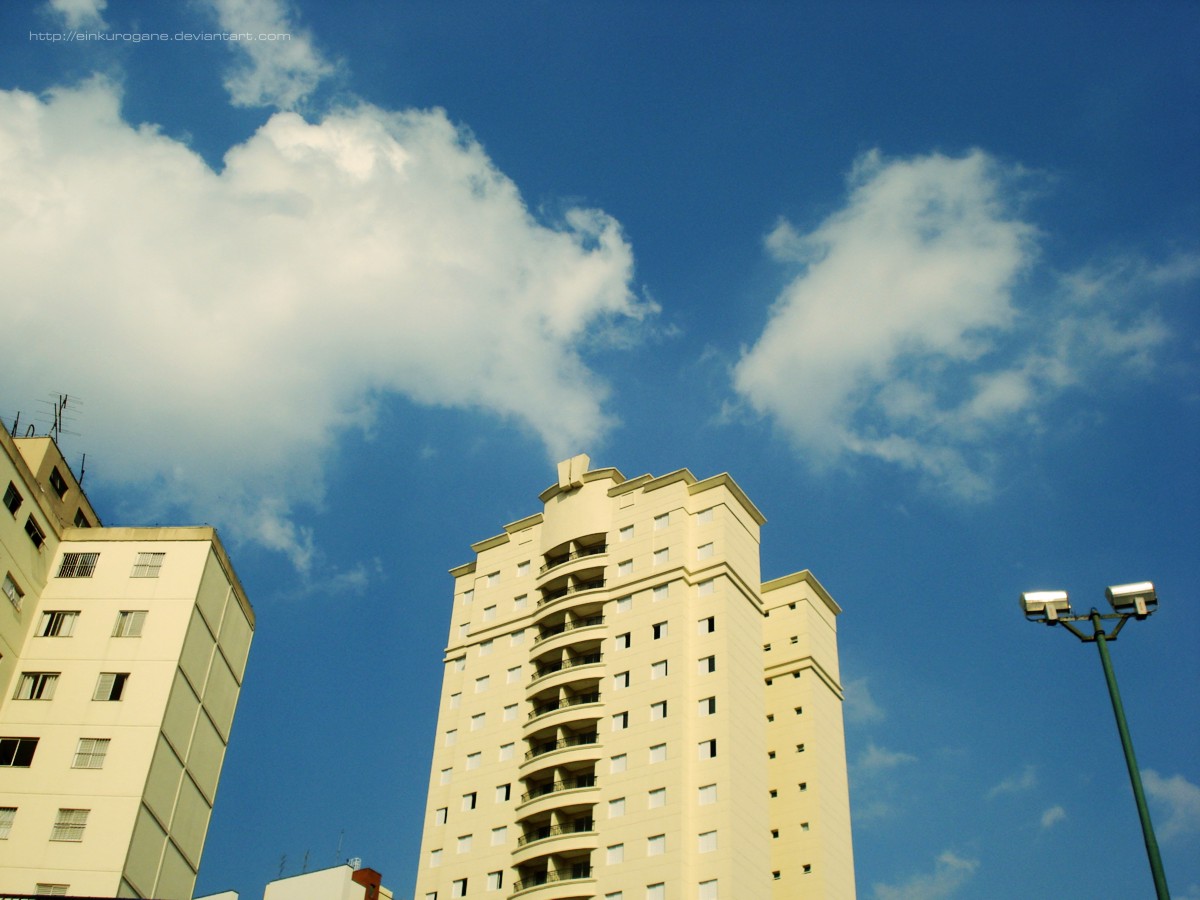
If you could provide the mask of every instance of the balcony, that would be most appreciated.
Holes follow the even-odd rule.
[[[531,874],[514,883],[513,888],[514,894],[540,886],[559,882],[586,879],[592,877],[592,867],[588,864],[579,864],[568,870],[560,871],[549,871]]]
[[[607,548],[606,544],[602,544],[597,546],[587,547],[550,559],[539,569],[539,575],[544,574],[553,569],[572,561],[579,559],[602,554],[606,552]]]
[[[526,761],[556,750],[573,747],[593,745],[598,744],[598,732],[592,732],[573,736],[555,741],[547,742],[535,745],[524,755]]]
[[[575,581],[563,587],[544,590],[542,598],[537,601],[537,607],[541,607],[564,597],[604,587],[606,583],[603,577],[580,581]]]
[[[532,720],[557,710],[582,705],[600,703],[600,692],[591,693],[562,699],[538,705],[528,714],[528,719]]]
[[[517,843],[518,847],[557,836],[593,832],[595,828],[593,820],[587,819],[564,825],[547,825],[526,832],[519,837]]]
[[[595,777],[594,773],[580,775],[563,781],[556,781],[532,789],[521,796],[521,803],[534,799],[560,792],[587,788],[595,786]]]
[[[564,622],[558,625],[543,627],[533,641],[534,645],[560,634],[581,628],[597,626],[604,623],[604,615],[594,615],[579,620]]]

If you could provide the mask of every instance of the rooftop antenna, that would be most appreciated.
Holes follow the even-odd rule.
[[[306,849],[302,865],[302,874],[307,872],[307,868],[309,856],[310,851]]]
[[[342,829],[339,834],[339,838],[335,854],[335,864],[340,864],[342,861],[342,850],[344,835],[344,829]]]
[[[20,415],[19,409],[16,413],[13,423],[11,427],[10,436],[14,438],[16,437],[19,425]]]
[[[282,879],[287,856],[285,852],[285,854],[281,854],[280,858],[278,876],[278,877]]]

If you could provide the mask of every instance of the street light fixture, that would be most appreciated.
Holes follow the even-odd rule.
[[[1027,619],[1052,626],[1060,624],[1082,641],[1097,643],[1130,778],[1158,900],[1170,900],[1158,845],[1154,832],[1136,759],[1107,645],[1108,641],[1115,640],[1129,618],[1146,619],[1157,607],[1157,595],[1152,582],[1139,582],[1106,588],[1106,597],[1115,612],[1102,615],[1094,608],[1087,615],[1072,615],[1067,591],[1047,591],[1027,592],[1020,595],[1021,605]],[[1073,623],[1089,620],[1093,629],[1090,635]],[[1101,622],[1119,620],[1111,633],[1105,633]]]

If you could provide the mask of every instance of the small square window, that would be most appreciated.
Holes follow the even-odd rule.
[[[494,871],[487,874],[487,891],[498,891],[502,889],[503,883],[503,871]]]
[[[57,813],[50,838],[51,841],[80,842],[83,838],[90,810],[84,809],[66,809],[60,808]]]
[[[698,715],[705,716],[713,715],[716,713],[717,705],[715,697],[709,697],[698,700]]]
[[[650,836],[647,840],[647,856],[664,855],[666,848],[666,835]]]
[[[525,633],[524,629],[520,629],[513,631],[510,635],[510,646],[520,646],[524,644],[525,640]]]
[[[16,514],[23,502],[23,498],[13,482],[10,481],[4,495],[3,502],[5,507],[15,518]]]
[[[698,633],[702,634],[715,632],[715,616],[709,616],[698,621]]]
[[[799,791],[803,792],[807,792],[807,786],[806,781],[798,784]]]
[[[515,750],[515,743],[508,743],[500,746],[498,758],[501,762],[513,759]]]
[[[619,540],[624,541],[632,539],[634,535],[634,525],[628,525],[620,528],[619,531]]]
[[[448,816],[448,807],[444,807],[436,810],[435,817],[435,825],[443,825],[447,824]]]
[[[490,676],[485,676],[476,677],[475,682],[475,693],[482,693],[487,691],[490,683]]]
[[[520,679],[521,667],[519,666],[508,668],[506,676],[506,682],[509,684],[519,683]]]
[[[802,874],[811,874],[812,868],[811,864],[802,864]]]
[[[130,673],[101,673],[98,680],[93,696],[93,701],[121,701]]]
[[[92,523],[88,519],[86,515],[81,508],[77,509],[72,523],[77,527],[88,528],[92,527]]]
[[[524,577],[530,575],[531,566],[531,562],[527,560],[517,563],[516,572],[517,577]]]
[[[444,746],[453,746],[457,740],[457,729],[450,729],[445,732],[444,737]]]
[[[632,607],[632,596],[626,596],[617,599],[616,604],[617,613],[621,613],[629,611]]]
[[[492,606],[485,607],[483,613],[483,621],[492,621],[496,619],[497,613],[497,605],[490,605]]]
[[[610,800],[608,803],[608,818],[612,819],[620,817],[625,814],[626,804],[625,797]]]
[[[669,548],[663,548],[653,552],[653,562],[655,566],[666,564],[669,560]]]
[[[711,673],[716,671],[716,665],[715,654],[699,659],[698,664],[699,672],[703,674],[706,673]]]
[[[710,784],[698,788],[698,805],[710,805],[717,802],[718,794],[717,784]]]
[[[609,845],[606,849],[606,865],[616,865],[624,862],[624,844]]]
[[[165,552],[139,552],[131,574],[135,578],[158,578],[165,556]]]
[[[505,844],[507,839],[507,826],[502,826],[491,829],[491,846],[501,846]]]
[[[666,677],[668,673],[668,661],[662,660],[652,664],[651,669],[651,679],[654,680],[661,678]]]
[[[772,872],[772,876],[773,880],[781,880],[781,872],[777,870]]]
[[[628,726],[628,712],[623,712],[613,715],[612,720],[613,725],[612,730],[617,731],[625,730]]]
[[[3,582],[3,590],[5,594],[14,608],[19,611],[21,608],[24,593],[17,584],[11,573],[6,573]]]
[[[505,783],[507,784],[497,785],[495,791],[495,797],[494,802],[499,803],[508,802],[511,798],[511,783]]]
[[[669,597],[669,584],[655,585],[652,590],[652,601],[657,602],[666,601]]]
[[[54,465],[49,476],[49,481],[50,485],[60,499],[64,497],[68,489],[68,484],[58,468]]]
[[[610,758],[610,773],[619,773],[627,770],[627,754],[617,754]]]
[[[477,792],[470,792],[462,796],[462,803],[461,807],[463,811],[468,811],[476,809],[477,799]]]
[[[43,613],[36,634],[40,637],[70,637],[73,633],[74,627],[79,615],[78,611],[48,611]]]
[[[517,610],[525,609],[527,607],[528,599],[528,594],[523,594],[514,598],[514,609]]]
[[[486,713],[479,713],[471,716],[471,731],[481,730],[485,726],[486,720]]]
[[[714,517],[714,509],[710,507],[698,512],[697,517],[698,523],[703,524],[712,522]]]
[[[493,650],[493,641],[489,639],[481,642],[479,646],[479,656],[483,657],[491,654]]]
[[[771,829],[771,835],[773,839],[778,839],[780,835],[779,829]]]
[[[653,625],[652,630],[653,639],[656,640],[666,637],[668,629],[668,622],[661,622]]]
[[[712,541],[699,546],[697,549],[697,559],[706,559],[711,558],[714,554],[714,545]]]
[[[667,757],[667,745],[663,743],[654,745],[649,748],[649,762],[652,764],[665,761]]]
[[[515,721],[518,717],[518,704],[511,704],[505,706],[503,709],[503,721]]]
[[[613,682],[614,690],[628,688],[630,683],[630,672],[622,672],[614,675],[613,678]]]
[[[19,700],[52,700],[60,673],[37,672],[22,673],[15,698]]]
[[[801,707],[795,707],[793,712],[797,715],[802,715],[803,713],[803,708]]]
[[[717,832],[715,830],[698,834],[698,853],[704,853],[713,852],[717,850]]]
[[[60,578],[91,578],[94,572],[98,561],[99,553],[68,552],[63,555],[57,575]]]
[[[442,785],[446,785],[450,783],[452,779],[452,768],[447,768],[440,771],[439,782]]]
[[[24,528],[27,535],[36,548],[41,548],[45,542],[45,532],[31,514],[27,518]]]
[[[632,574],[633,568],[633,560],[626,560],[618,563],[618,576],[626,576]]]
[[[665,883],[655,883],[657,884],[647,885],[646,892],[646,900],[666,900]]]
[[[715,758],[717,754],[717,744],[716,739],[710,739],[702,741],[698,744],[699,752],[699,758],[704,759]]]
[[[457,709],[461,707],[461,698],[462,696],[461,692],[455,692],[450,695],[449,702],[449,707],[452,709]]]
[[[718,881],[715,879],[699,882],[697,900],[718,900]]]
[[[469,635],[470,627],[470,623],[461,623],[458,627],[459,637],[463,639],[467,638]]]
[[[499,584],[500,578],[500,574],[498,571],[490,573],[486,576],[486,583],[488,587],[493,587]]]
[[[653,789],[648,792],[648,808],[652,809],[664,807],[666,803],[666,787]]]
[[[452,892],[451,897],[455,900],[466,897],[467,893],[468,879],[463,877],[452,882]]]
[[[473,835],[468,834],[468,835],[459,836],[457,840],[457,853],[460,854],[468,853],[471,851],[473,840]]]
[[[697,592],[699,596],[705,596],[713,594],[715,590],[715,583],[713,579],[707,579],[698,583],[697,588]]]
[[[802,831],[810,831],[810,826],[808,822],[802,822],[800,826]]]
[[[776,751],[772,750],[771,750],[769,751],[768,752],[768,758],[772,760],[776,758]]]
[[[462,601],[464,606],[469,606],[473,603],[474,595],[474,588],[465,590],[462,596]]]
[[[801,743],[796,745],[796,752],[801,753],[805,752],[805,743]]]
[[[629,632],[627,632],[616,636],[615,642],[617,650],[629,649],[631,642],[631,636]]]
[[[773,799],[778,798],[778,793],[777,789],[769,789],[769,797]]]
[[[663,530],[669,526],[670,518],[670,513],[668,512],[654,517],[654,530]]]
[[[119,612],[113,631],[113,637],[132,638],[141,637],[147,614],[147,610],[129,610]]]
[[[663,700],[652,704],[650,710],[650,721],[656,721],[667,718],[667,701]]]
[[[480,767],[482,760],[482,752],[480,751],[469,754],[466,758],[466,766],[467,770],[473,770]]]
[[[452,660],[453,666],[455,672],[461,672],[465,671],[466,665],[466,656],[461,656]]]

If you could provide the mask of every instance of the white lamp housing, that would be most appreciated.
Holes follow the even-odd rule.
[[[1068,593],[1064,591],[1037,591],[1021,593],[1020,597],[1022,608],[1027,619],[1031,621],[1043,621],[1049,624],[1055,623],[1058,619],[1060,614],[1070,615],[1070,607]]]
[[[1106,592],[1106,597],[1115,612],[1121,614],[1131,614],[1142,620],[1157,608],[1157,595],[1152,582],[1141,582],[1136,583],[1107,587]]]

